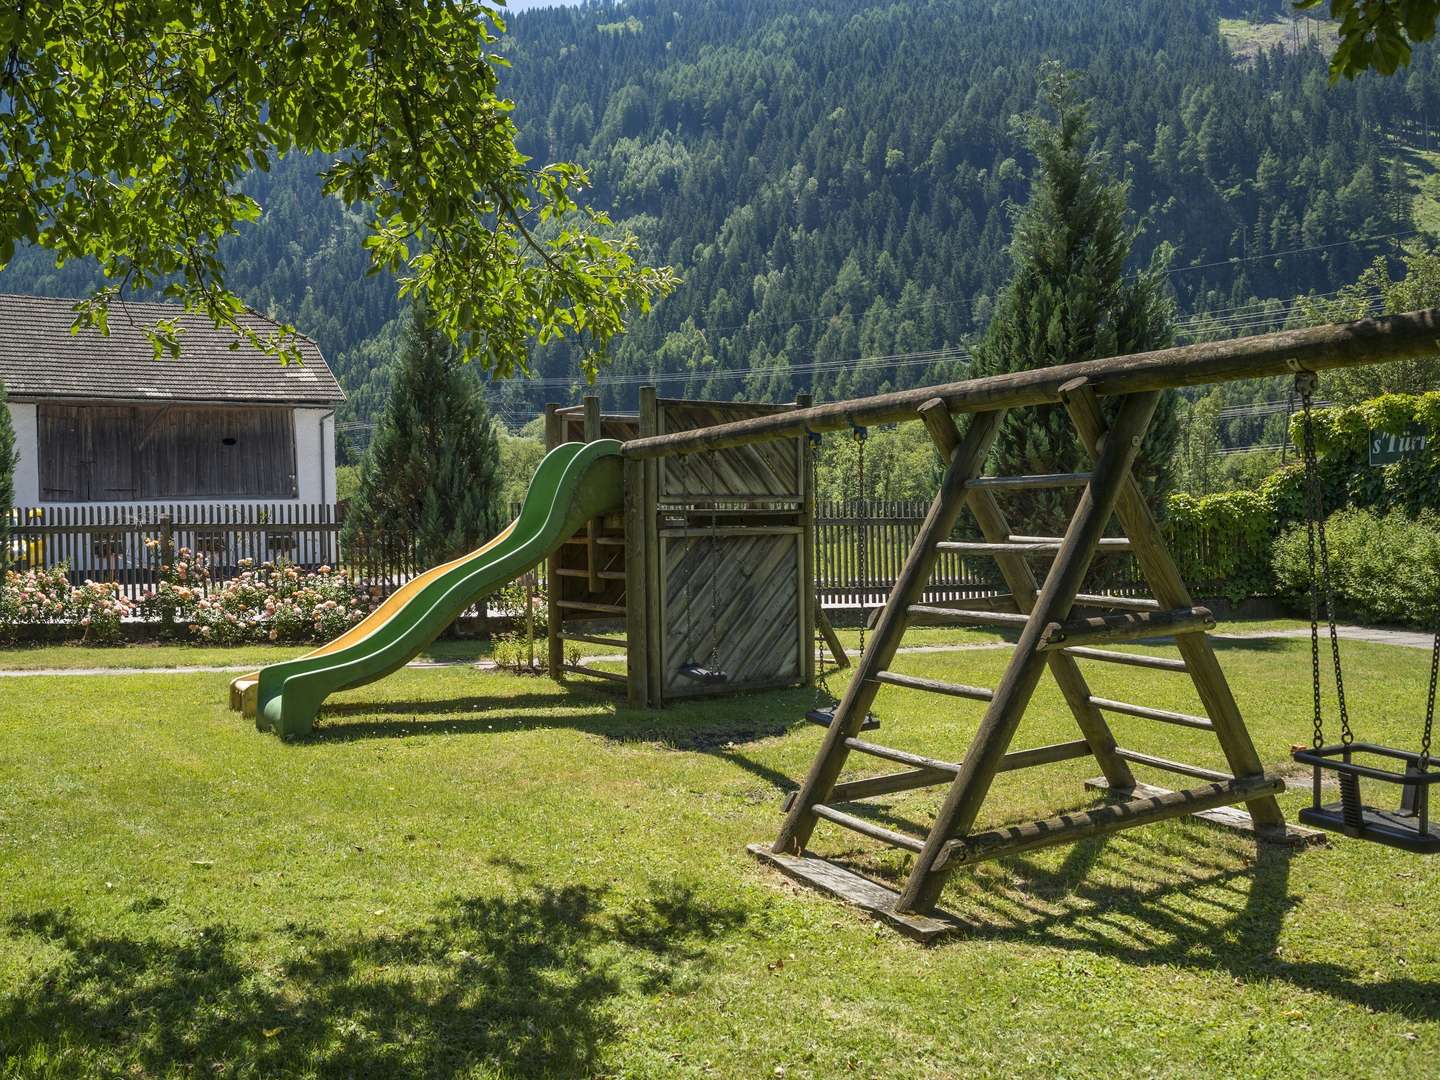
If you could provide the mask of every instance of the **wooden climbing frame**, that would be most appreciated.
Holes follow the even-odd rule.
[[[1108,427],[1093,391],[1083,377],[1062,385],[1057,392],[1094,463],[1089,473],[984,478],[979,474],[1006,410],[978,411],[961,437],[943,400],[931,397],[916,410],[948,467],[936,496],[812,766],[772,845],[750,849],[795,878],[860,904],[912,936],[925,940],[953,930],[958,923],[935,909],[944,880],[957,867],[1242,802],[1250,813],[1234,817],[1270,839],[1298,839],[1302,833],[1287,828],[1275,799],[1284,782],[1266,776],[1204,631],[1215,625],[1208,610],[1193,605],[1130,471],[1158,401],[1158,390],[1125,395]],[[858,738],[859,726],[881,688],[888,685],[982,701],[987,708],[963,758],[956,762],[914,758]],[[1020,632],[1010,663],[994,690],[907,676],[888,670],[908,625],[918,616],[926,623],[1016,625]],[[1006,828],[976,831],[975,824],[997,774],[1092,756],[1103,774],[1096,783],[1127,798],[1088,811]],[[1090,645],[1158,635],[1174,635],[1182,659],[1141,658],[1190,675],[1207,714],[1194,716],[1096,697],[1089,689],[1080,660],[1136,662],[1130,653],[1111,654]],[[918,604],[939,553],[955,546],[995,558],[1010,593],[1011,613]],[[813,830],[824,821],[914,853],[912,868],[900,891],[887,889],[804,851]],[[1120,746],[1105,714],[1116,713],[1213,732],[1228,759],[1228,774],[1161,759]],[[1109,605],[1109,598],[1079,593],[1087,572],[1102,545],[1132,550],[1155,599],[1118,598],[1119,615],[1072,620],[1072,607]],[[1016,537],[1009,529],[998,493],[1042,487],[1077,487],[1077,505],[1063,538]],[[927,835],[920,837],[885,828],[840,806],[899,791],[942,786],[948,790]],[[1056,681],[1075,720],[1079,739],[1047,746],[1011,749],[1027,706],[1047,669]],[[853,752],[913,765],[904,772],[839,785],[839,775]],[[1130,765],[1141,764],[1209,782],[1175,791],[1138,784]],[[961,514],[969,510],[985,541],[960,544],[948,540]],[[1030,559],[1054,556],[1043,582],[1033,573]],[[1113,517],[1120,522],[1124,539],[1103,536]]]

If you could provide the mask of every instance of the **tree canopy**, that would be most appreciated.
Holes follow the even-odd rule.
[[[1440,16],[1440,0],[1295,0],[1296,9],[1312,9],[1328,2],[1331,17],[1340,22],[1340,43],[1331,60],[1332,81],[1342,76],[1352,78],[1364,71],[1372,69],[1384,75],[1393,74],[1399,66],[1409,64],[1412,55],[1411,44],[1430,40],[1434,36],[1437,20]]]
[[[499,374],[526,369],[528,342],[578,336],[590,372],[630,310],[643,311],[675,281],[669,270],[644,268],[636,259],[634,241],[578,200],[588,176],[572,163],[534,164],[517,149],[511,103],[499,95],[501,15],[475,0],[250,0],[50,0],[6,6],[0,23],[0,268],[23,242],[49,250],[57,263],[91,257],[109,282],[80,307],[82,321],[104,327],[110,305],[126,291],[157,289],[235,329],[242,302],[228,286],[220,243],[261,212],[240,181],[291,154],[320,154],[323,191],[365,215],[370,270],[398,273],[400,291],[425,299],[439,329],[470,359]],[[174,325],[160,325],[153,335],[157,349],[178,347]],[[251,342],[288,352],[283,334]]]

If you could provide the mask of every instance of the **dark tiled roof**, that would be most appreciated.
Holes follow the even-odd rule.
[[[345,397],[315,342],[301,336],[297,343],[304,364],[286,364],[245,344],[232,351],[233,332],[217,330],[204,314],[187,314],[175,304],[126,301],[123,309],[117,304],[110,309],[108,337],[92,329],[71,333],[74,300],[0,293],[0,379],[12,399],[78,399],[171,400],[332,405]],[[165,318],[179,318],[181,356],[155,358],[146,331]],[[241,316],[241,323],[267,335],[276,325],[260,316]]]

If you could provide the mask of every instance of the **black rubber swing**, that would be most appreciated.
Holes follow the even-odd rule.
[[[1440,625],[1434,637],[1425,719],[1419,753],[1354,740],[1349,721],[1341,665],[1321,487],[1315,450],[1311,409],[1316,380],[1312,373],[1303,373],[1295,377],[1303,408],[1304,464],[1309,497],[1307,528],[1309,561],[1314,735],[1311,748],[1293,751],[1293,760],[1312,767],[1312,805],[1300,811],[1299,820],[1306,824],[1415,853],[1440,853],[1440,834],[1432,830],[1429,818],[1430,787],[1440,782],[1440,771],[1430,758],[1437,679],[1440,674]],[[1342,733],[1339,744],[1325,743],[1321,697],[1319,626],[1320,591],[1322,582]],[[1402,786],[1398,808],[1390,812],[1364,803],[1360,788],[1361,778]],[[1322,776],[1335,773],[1340,792],[1340,802],[1322,803]],[[1404,763],[1404,771],[1359,763],[1354,758],[1367,755]]]

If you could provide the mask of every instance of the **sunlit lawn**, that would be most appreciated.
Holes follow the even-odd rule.
[[[630,711],[590,686],[455,668],[411,669],[332,700],[312,741],[286,745],[225,711],[226,674],[10,678],[0,684],[0,1076],[1029,1076],[1432,1075],[1440,1046],[1440,869],[1416,857],[1351,841],[1301,853],[1265,849],[1199,822],[1176,822],[993,864],[952,880],[943,903],[974,926],[966,937],[926,950],[817,895],[798,890],[750,859],[744,844],[774,836],[782,796],[806,770],[820,733],[797,719],[814,699],[806,690],[719,700],[652,713]],[[1219,643],[1263,759],[1278,766],[1309,732],[1307,641]],[[1423,651],[1346,643],[1357,726],[1364,738],[1414,743],[1430,659]],[[980,705],[887,688],[876,739],[956,760],[979,715]],[[1002,777],[985,821],[1021,820],[1084,804],[1093,764],[1074,762]],[[1087,667],[1098,695],[1193,711],[1198,707],[1184,675]],[[1223,765],[1203,734],[1115,716],[1120,741],[1168,757]],[[1008,652],[907,653],[896,666],[911,673],[994,686]],[[905,860],[824,825],[812,846],[893,881]],[[1044,682],[1016,747],[1075,737],[1059,696]],[[932,789],[883,802],[889,820],[924,827],[940,795]]]

